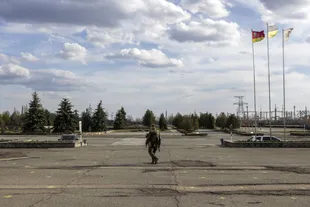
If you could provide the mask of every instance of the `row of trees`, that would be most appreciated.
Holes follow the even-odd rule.
[[[59,105],[58,110],[54,113],[49,112],[48,110],[43,108],[37,93],[36,92],[32,94],[32,99],[29,104],[29,108],[22,114],[16,111],[11,115],[7,111],[0,115],[0,123],[2,130],[8,126],[20,127],[24,133],[41,132],[47,132],[50,130],[50,126],[52,126],[53,132],[66,133],[71,133],[78,129],[78,124],[81,119],[84,123],[83,128],[89,130],[90,127],[94,131],[101,131],[105,129],[106,125],[106,119],[107,115],[102,106],[102,100],[98,105],[93,115],[90,115],[87,110],[83,112],[81,118],[79,115],[77,110],[73,110],[73,106],[69,100],[64,98]]]
[[[165,130],[168,129],[168,123],[179,129],[182,129],[188,132],[194,131],[200,128],[211,129],[218,127],[222,129],[229,128],[234,129],[240,127],[240,122],[234,114],[228,116],[224,113],[222,113],[216,118],[210,113],[206,113],[183,115],[179,113],[166,119],[163,112],[157,120],[153,112],[148,109],[141,120],[137,120],[134,122],[130,116],[128,116],[123,106],[117,112],[114,120],[108,120],[108,114],[102,106],[102,101],[100,101],[93,113],[91,108],[88,108],[79,115],[78,111],[73,109],[74,107],[68,99],[63,98],[56,112],[51,112],[43,108],[37,93],[36,92],[32,94],[32,98],[26,110],[22,110],[22,114],[15,110],[11,115],[7,112],[0,114],[0,125],[2,130],[7,126],[12,126],[21,128],[23,132],[27,133],[36,132],[47,132],[52,128],[53,132],[64,133],[71,133],[78,129],[78,125],[79,121],[82,121],[82,130],[90,132],[98,132],[106,130],[108,125],[113,127],[115,129],[123,129],[130,125],[139,124],[149,127],[153,124],[158,125],[161,130]]]
[[[123,129],[129,125],[133,124],[134,122],[131,117],[127,117],[126,111],[123,106],[116,114],[112,124],[108,119],[108,115],[102,105],[102,101],[100,101],[93,114],[91,108],[87,108],[79,117],[78,111],[73,109],[73,106],[69,100],[64,98],[59,105],[58,110],[54,113],[44,109],[41,103],[38,95],[36,92],[32,94],[32,99],[29,104],[29,108],[22,114],[15,110],[12,115],[7,111],[0,115],[0,125],[3,130],[8,127],[21,128],[24,133],[41,132],[46,132],[50,130],[50,128],[57,133],[71,133],[78,129],[78,125],[79,121],[82,121],[82,130],[90,132],[98,132],[106,130],[108,124],[113,126],[114,129]],[[154,113],[148,109],[140,123],[150,128],[151,124],[156,124],[156,119]],[[161,129],[167,129],[167,121],[162,113],[158,123]]]
[[[222,129],[228,128],[229,129],[235,129],[240,127],[240,122],[238,118],[233,114],[229,115],[228,117],[222,112],[215,120],[215,117],[210,113],[200,113],[200,115],[194,114],[186,115],[182,115],[179,113],[174,117],[173,118],[172,125],[179,129],[181,129],[187,132],[192,132],[200,128],[211,129],[215,129],[213,128],[218,127]]]

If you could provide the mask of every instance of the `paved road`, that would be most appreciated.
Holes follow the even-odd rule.
[[[230,149],[218,147],[220,137],[229,138],[227,134],[212,133],[207,137],[163,136],[163,146],[159,154],[160,161],[158,165],[147,164],[150,160],[145,149],[143,135],[115,135],[111,134],[104,137],[86,137],[89,143],[87,147],[71,149],[37,149],[13,150],[14,152],[19,151],[25,154],[28,158],[8,160],[0,160],[0,206],[45,206],[49,207],[56,206],[114,206],[128,207],[145,206],[174,206],[178,207],[233,206],[242,207],[255,206],[309,206],[310,198],[310,164],[308,160],[310,149]],[[36,137],[40,139],[56,139],[56,137]],[[5,153],[12,150],[0,150]]]

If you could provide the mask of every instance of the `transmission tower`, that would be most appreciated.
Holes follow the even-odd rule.
[[[237,111],[237,115],[240,119],[241,118],[245,119],[245,116],[244,105],[248,105],[249,104],[243,101],[244,96],[234,96],[234,98],[238,98],[238,102],[236,103],[234,103],[234,105],[238,105]]]

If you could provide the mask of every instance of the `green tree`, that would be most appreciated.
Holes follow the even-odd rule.
[[[75,114],[73,111],[73,106],[69,100],[65,98],[64,98],[59,105],[59,107],[56,113],[57,114],[54,123],[54,132],[63,133],[72,133],[77,129],[78,125]]]
[[[51,118],[51,114],[48,109],[45,109],[44,112],[47,126],[51,126],[52,125]]]
[[[4,123],[4,125],[7,125],[5,126],[9,125],[10,119],[10,112],[9,111],[5,111],[4,113],[3,111],[2,118],[2,119]]]
[[[191,115],[191,120],[192,118],[194,130],[200,129],[199,128],[199,118],[197,114],[196,113]]]
[[[160,116],[159,121],[159,128],[162,130],[167,130],[168,129],[167,124],[167,120],[166,120],[164,115],[163,112]]]
[[[216,119],[215,125],[220,128],[223,129],[225,129],[227,121],[227,117],[223,111]]]
[[[1,112],[0,115],[0,127],[1,129],[4,125],[4,123],[3,118]]]
[[[48,109],[45,109],[44,112],[45,114],[46,124],[48,127],[49,133],[52,128],[50,127],[54,125],[54,121],[56,117],[56,114],[55,113],[51,113]]]
[[[143,125],[146,126],[150,127],[151,125],[156,123],[156,119],[154,113],[150,110],[148,108],[143,117]]]
[[[100,101],[99,104],[98,104],[94,114],[93,113],[92,122],[92,131],[96,132],[100,132],[106,129],[106,127],[107,115],[102,106],[102,101]]]
[[[207,124],[207,118],[206,114],[208,113],[200,113],[199,120],[199,127],[202,128],[206,128]]]
[[[176,127],[176,128],[180,128],[182,123],[183,117],[180,113],[177,113],[176,116],[174,116],[172,123],[172,125]]]
[[[46,121],[45,116],[44,110],[40,102],[40,100],[37,93],[35,91],[32,95],[32,100],[29,104],[29,108],[27,112],[25,114],[25,118],[23,127],[23,131],[26,132],[44,132],[45,130]]]
[[[180,126],[179,129],[183,129],[185,132],[189,133],[194,131],[198,129],[199,127],[199,122],[198,124],[196,117],[195,119],[195,115],[191,114],[193,115],[185,115],[182,117],[182,121]]]
[[[74,110],[74,117],[77,123],[79,123],[80,119],[80,116],[78,110]]]
[[[126,125],[126,113],[124,107],[121,107],[121,109],[117,111],[114,122],[114,129],[124,129]]]
[[[240,128],[240,121],[238,117],[236,116],[234,115],[236,114],[232,114],[227,118],[226,127],[229,128],[230,128],[231,125],[232,129],[235,129]]]
[[[215,127],[215,118],[210,112],[208,115],[207,129],[214,129]]]
[[[81,116],[82,122],[82,130],[85,131],[91,132],[92,130],[92,118],[89,108],[87,108],[86,111],[82,112],[82,118]]]
[[[168,116],[167,122],[169,125],[173,125],[172,124],[174,118],[173,115],[169,115],[171,116]]]
[[[20,112],[16,111],[14,111],[10,117],[10,125],[15,126],[21,126],[22,122],[21,124],[21,117]]]

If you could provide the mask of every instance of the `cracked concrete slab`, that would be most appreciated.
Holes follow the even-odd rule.
[[[110,134],[103,137],[84,137],[89,143],[88,147],[73,149],[35,149],[20,151],[27,155],[28,159],[12,160],[7,160],[0,162],[0,206],[75,206],[120,206],[124,207],[149,206],[196,206],[236,206],[240,207],[257,206],[306,206],[310,201],[310,176],[307,170],[310,166],[308,162],[310,149],[229,149],[218,147],[219,139],[229,135],[211,132],[206,138],[198,138],[179,136],[163,136],[161,150],[158,154],[160,160],[157,165],[149,165],[150,158],[145,147],[137,144],[142,142],[145,138],[141,135],[116,135]],[[131,142],[126,138],[134,138],[136,143],[126,143],[126,145],[112,145],[117,142]],[[46,136],[38,139],[50,139]]]

